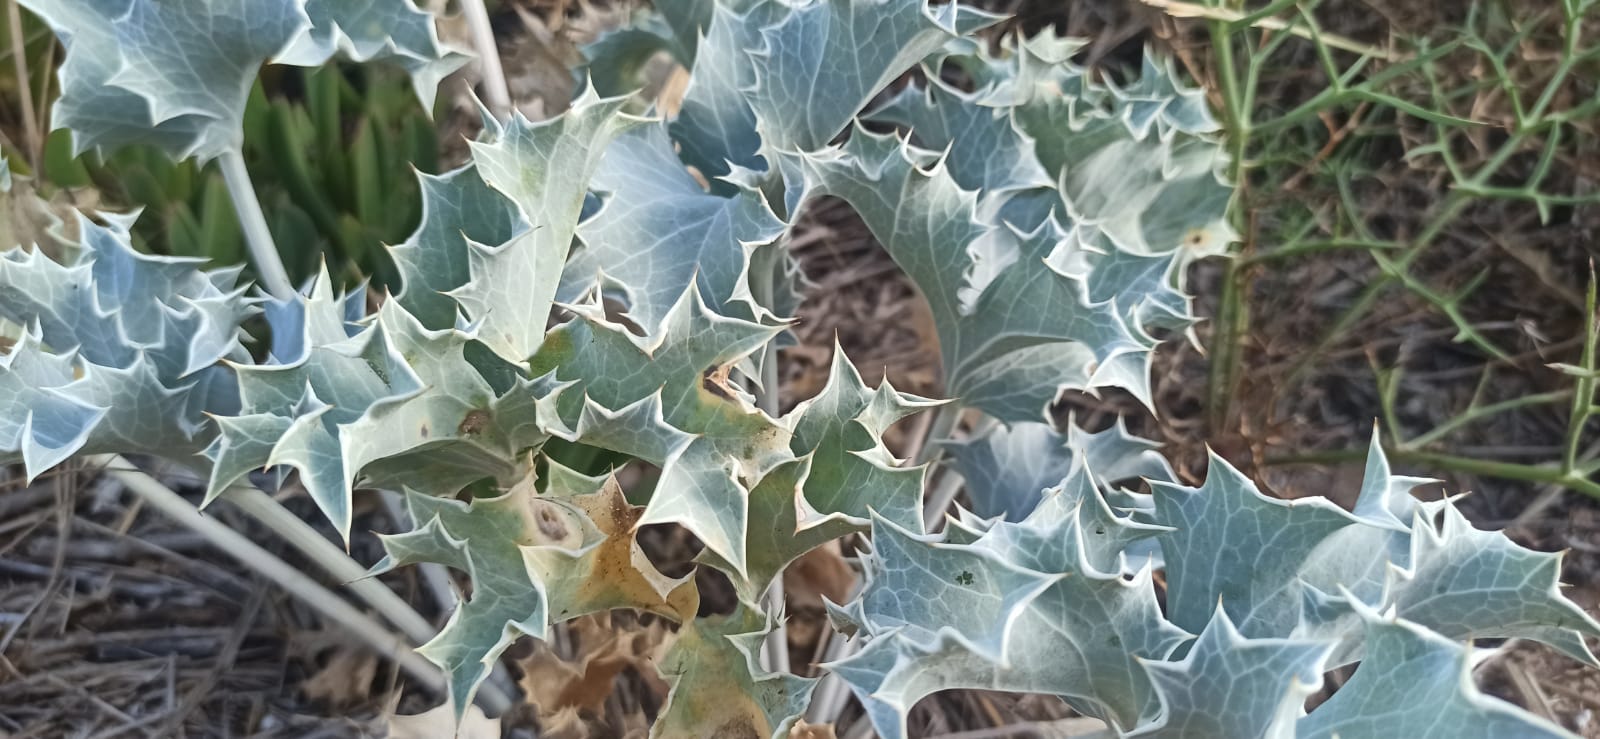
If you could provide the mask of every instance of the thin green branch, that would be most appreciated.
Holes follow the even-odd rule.
[[[1426,432],[1397,445],[1397,448],[1413,450],[1419,449],[1442,439],[1457,430],[1482,419],[1521,408],[1561,401],[1573,395],[1573,390],[1562,390],[1523,396],[1505,401],[1484,405],[1474,405],[1463,412],[1443,422]]]
[[[1591,261],[1589,280],[1585,303],[1584,342],[1579,366],[1587,371],[1576,378],[1573,398],[1566,435],[1566,446],[1561,469],[1568,474],[1573,473],[1578,463],[1578,451],[1581,444],[1583,430],[1593,411],[1594,396],[1596,385],[1595,371],[1596,367],[1596,284],[1594,267]]]
[[[1564,472],[1557,467],[1492,461],[1459,456],[1386,446],[1383,451],[1391,462],[1421,465],[1441,470],[1474,474],[1494,478],[1550,484],[1573,490],[1600,499],[1600,484],[1576,473]],[[1367,458],[1368,450],[1364,448],[1266,457],[1262,464],[1273,466],[1296,464],[1330,464],[1361,461]]]

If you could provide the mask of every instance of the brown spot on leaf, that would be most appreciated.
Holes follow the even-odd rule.
[[[730,400],[734,399],[734,394],[729,386],[730,380],[731,365],[726,365],[709,369],[704,373],[702,384],[705,390],[725,400]]]
[[[492,421],[492,416],[489,411],[482,409],[474,409],[467,412],[458,427],[459,434],[465,436],[474,436],[480,433],[489,426]]]
[[[567,525],[554,507],[547,505],[535,506],[534,517],[541,534],[548,539],[557,541],[564,540],[569,534]]]
[[[420,426],[419,433],[421,438],[426,439],[430,437],[431,430],[428,424],[425,423]]]
[[[748,717],[741,716],[727,722],[717,728],[711,735],[712,739],[759,739],[763,736],[752,724]]]

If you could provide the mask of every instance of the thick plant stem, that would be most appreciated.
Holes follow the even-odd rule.
[[[259,282],[272,297],[282,300],[291,298],[295,292],[273,240],[240,151],[236,148],[225,151],[217,160],[239,219]]]
[[[466,20],[474,49],[479,58],[480,71],[486,104],[496,117],[503,120],[510,115],[512,104],[508,87],[490,19],[483,0],[462,0],[461,8]]]
[[[417,653],[406,638],[391,631],[347,602],[253,542],[214,519],[202,515],[186,500],[154,478],[136,468],[121,455],[97,455],[86,458],[88,463],[101,468],[152,507],[203,537],[213,544],[299,599],[377,653],[395,661],[408,675],[433,691],[445,693],[446,681],[439,668]],[[486,709],[499,713],[510,706],[502,695],[497,706],[493,697],[480,694]]]
[[[770,342],[762,348],[759,380],[755,394],[758,407],[769,416],[777,418],[780,411],[778,360],[776,346]],[[762,664],[769,670],[785,673],[790,671],[786,625],[781,617],[764,641],[761,656]],[[764,266],[754,283],[752,292],[758,303],[772,306],[779,263]],[[785,608],[786,600],[781,572],[769,587],[763,598],[763,607],[770,613],[781,614]]]
[[[934,461],[939,450],[938,444],[950,438],[961,417],[963,408],[953,403],[939,407],[933,419],[913,456],[913,464],[918,465]]]
[[[776,418],[780,407],[778,393],[777,352],[770,343],[763,350],[760,386],[757,393],[758,405],[763,411]],[[786,627],[780,618],[763,643],[762,661],[767,668],[776,672],[788,672],[790,668]],[[781,573],[769,587],[764,599],[764,607],[771,613],[782,613],[786,600]]]
[[[1249,266],[1235,258],[1226,268],[1211,347],[1212,366],[1208,376],[1206,408],[1208,427],[1213,435],[1225,428],[1231,415],[1232,397],[1238,384],[1241,359],[1241,343],[1248,329],[1249,317],[1247,301]],[[1236,232],[1249,242],[1249,223],[1240,206],[1247,188],[1246,153],[1252,126],[1247,93],[1240,80],[1234,56],[1232,26],[1219,20],[1209,22],[1211,42],[1217,57],[1217,73],[1222,91],[1222,118],[1229,146],[1228,177],[1236,190],[1228,211]]]
[[[34,169],[37,177],[41,163],[43,139],[35,109],[20,11],[16,0],[7,0],[9,38],[16,77],[18,98],[24,125],[25,142],[29,165]]]
[[[417,643],[426,642],[437,630],[409,604],[376,579],[367,577],[367,570],[305,522],[262,491],[241,485],[228,488],[223,497],[265,525],[296,549],[318,564]]]

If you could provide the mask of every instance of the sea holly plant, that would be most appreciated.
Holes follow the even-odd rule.
[[[994,15],[921,0],[665,0],[588,51],[591,71],[567,111],[547,121],[489,117],[460,169],[422,177],[423,223],[392,252],[404,282],[393,295],[337,294],[325,273],[297,290],[242,286],[237,268],[138,254],[128,242],[129,215],[83,215],[76,240],[18,244],[0,258],[0,313],[12,338],[0,364],[0,454],[34,477],[78,453],[132,453],[173,458],[204,468],[207,503],[245,479],[271,485],[293,475],[342,536],[350,536],[353,496],[372,486],[401,491],[415,528],[383,537],[389,555],[372,572],[427,563],[460,571],[472,588],[422,653],[445,673],[445,697],[461,717],[509,644],[584,614],[623,608],[650,612],[682,624],[658,671],[671,687],[653,736],[786,736],[819,685],[764,654],[785,613],[770,593],[789,562],[845,536],[869,536],[859,594],[827,610],[850,647],[821,668],[852,691],[880,736],[904,737],[908,709],[940,689],[977,688],[1053,695],[1122,736],[1561,736],[1561,729],[1479,692],[1470,679],[1479,639],[1535,639],[1591,666],[1599,624],[1558,592],[1559,555],[1535,553],[1468,524],[1450,500],[1421,502],[1374,445],[1355,506],[1269,497],[1218,457],[1200,488],[1180,485],[1154,445],[1116,427],[1092,433],[1050,412],[1062,391],[1120,388],[1149,403],[1149,360],[1161,342],[1193,326],[1183,269],[1229,242],[1220,143],[1204,98],[1153,55],[1132,80],[1114,84],[1074,65],[1077,40],[993,35]],[[225,157],[237,152],[239,95],[262,62],[397,59],[417,76],[422,96],[455,60],[409,1],[76,1],[36,5],[69,46],[55,119],[87,147],[153,140],[176,156]],[[837,346],[825,389],[780,414],[774,369],[802,292],[787,245],[808,209],[825,197],[846,202],[920,291],[938,328],[946,398],[925,398],[866,383]],[[694,579],[663,576],[634,538],[644,525],[682,526],[704,545],[695,562],[729,580],[736,603],[703,604]],[[629,94],[638,65],[664,52],[689,72],[683,103],[666,116]],[[563,451],[586,446],[638,463],[639,474],[590,476],[570,467]],[[934,413],[919,460],[899,460],[882,440],[894,423]],[[928,511],[927,478],[963,481],[968,506]],[[1353,677],[1311,712],[1304,707],[1329,670],[1354,665]],[[963,412],[997,422],[956,439]],[[258,274],[273,273],[271,248],[254,251]]]

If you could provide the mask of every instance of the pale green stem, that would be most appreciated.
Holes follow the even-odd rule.
[[[489,16],[482,0],[462,0],[461,9],[467,23],[474,50],[479,59],[479,65],[486,105],[497,118],[504,119],[509,116],[512,106],[509,90]]]
[[[272,237],[240,151],[236,147],[224,151],[218,158],[218,164],[237,213],[260,285],[273,297],[282,300],[290,299],[296,292],[287,274]]]
[[[17,84],[17,92],[23,120],[29,166],[33,169],[37,178],[40,174],[43,140],[35,110],[30,73],[26,56],[22,20],[16,0],[7,0],[8,22],[13,61]]]
[[[758,403],[762,410],[776,418],[779,408],[776,352],[770,343],[765,347],[761,371],[761,382],[756,395]],[[763,643],[762,657],[764,665],[775,672],[788,672],[790,668],[785,622],[780,618]],[[771,613],[781,613],[785,605],[785,593],[781,573],[769,586],[764,599],[764,607]]]
[[[152,507],[194,532],[300,600],[377,653],[394,661],[415,680],[435,692],[445,693],[446,681],[439,668],[417,653],[405,637],[395,633],[258,545],[214,519],[202,515],[186,500],[157,480],[141,471],[120,455],[96,455],[85,458],[89,464],[99,467]],[[485,698],[485,707],[498,712],[508,707],[508,703],[491,707],[492,699]]]
[[[933,420],[913,457],[913,465],[918,465],[934,461],[939,450],[939,443],[949,439],[961,417],[963,408],[956,403],[951,403],[938,408]]]
[[[379,581],[367,576],[367,570],[303,520],[289,511],[267,494],[252,487],[237,485],[226,490],[222,497],[265,525],[285,541],[320,566],[417,643],[427,642],[437,630],[408,603]]]

